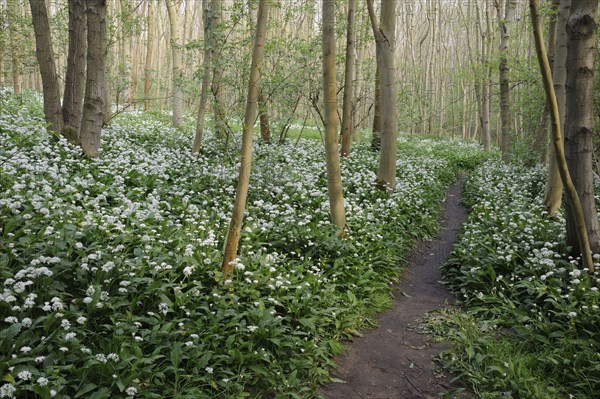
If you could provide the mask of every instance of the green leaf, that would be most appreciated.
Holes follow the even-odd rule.
[[[107,388],[105,386],[90,396],[89,399],[103,399],[110,398],[111,396],[111,391]]]
[[[97,385],[92,383],[89,383],[82,386],[75,395],[74,398],[77,398],[82,396],[88,393],[97,388]]]

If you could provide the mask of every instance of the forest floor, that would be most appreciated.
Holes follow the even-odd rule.
[[[335,359],[338,369],[333,372],[333,376],[346,382],[329,384],[321,388],[320,394],[329,399],[417,399],[445,397],[460,398],[471,398],[475,396],[457,383],[432,359],[447,347],[448,343],[438,342],[424,331],[424,320],[429,312],[454,302],[454,297],[442,283],[441,266],[447,260],[458,232],[467,215],[466,210],[460,203],[465,178],[460,178],[449,188],[444,205],[440,231],[433,240],[420,242],[409,260],[409,264],[397,289],[393,309],[380,314],[378,328],[367,332],[347,345],[345,351]]]

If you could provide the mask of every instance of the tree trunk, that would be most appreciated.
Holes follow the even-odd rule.
[[[264,46],[268,14],[268,8],[269,0],[260,0],[258,8],[257,26],[252,54],[252,60],[244,121],[244,127],[240,160],[239,178],[237,186],[232,218],[227,239],[222,267],[224,278],[224,282],[231,278],[238,249],[240,234],[246,206],[252,159],[252,144],[253,128],[257,112],[257,103],[261,64],[264,56]]]
[[[81,145],[86,155],[93,158],[98,156],[101,143],[100,139],[104,116],[103,112],[104,106],[105,89],[104,85],[105,81],[104,76],[106,45],[106,0],[86,0],[87,8],[87,70],[84,106],[80,134]]]
[[[153,58],[153,51],[155,43],[155,23],[154,0],[148,0],[148,12],[147,16],[148,20],[147,31],[147,36],[146,53],[144,73],[144,109],[146,112],[150,110],[151,106],[151,99],[150,101],[151,93],[152,70]]]
[[[397,131],[397,120],[394,60],[395,30],[396,12],[395,13],[396,0],[389,0],[381,3],[381,26],[378,26],[373,5],[373,0],[368,0],[369,13],[372,27],[376,41],[377,55],[377,64],[379,65],[380,75],[382,118],[381,153],[377,176],[377,183],[387,190],[393,190],[395,186],[396,175]]]
[[[223,44],[220,35],[215,34],[223,28],[221,27],[222,15],[222,0],[211,0],[211,29],[215,33],[211,48],[212,53],[211,57],[212,67],[212,80],[211,89],[214,99],[214,108],[215,130],[217,138],[224,139],[227,137],[225,118],[224,96],[222,88],[223,71],[222,49]]]
[[[64,130],[66,135],[73,139],[77,139],[82,116],[85,78],[86,36],[86,5],[84,0],[68,0],[69,16],[69,41],[67,65],[64,94],[62,108],[62,114],[64,122]]]
[[[537,56],[541,70],[548,106],[551,111],[552,126],[553,134],[553,144],[561,177],[566,189],[568,201],[567,205],[571,204],[572,208],[567,217],[567,225],[569,217],[573,218],[575,230],[577,247],[581,249],[580,254],[582,254],[584,266],[592,273],[595,269],[590,248],[591,238],[588,234],[588,231],[589,223],[585,223],[590,221],[586,214],[579,197],[574,182],[571,178],[562,138],[562,130],[558,106],[552,83],[552,74],[543,41],[539,13],[539,0],[530,0],[531,17],[534,33]],[[596,223],[597,223],[597,215],[594,215]],[[595,24],[591,31],[595,31]]]
[[[335,0],[323,0],[322,9],[323,14],[322,30],[323,74],[324,106],[325,138],[325,146],[327,170],[327,176],[330,211],[333,224],[339,228],[342,233],[345,228],[346,224],[340,161],[338,151],[337,125],[338,119],[337,114],[335,54]]]
[[[508,49],[510,34],[510,23],[513,21],[516,10],[516,0],[496,0],[496,6],[501,36],[500,53],[499,74],[500,96],[501,146],[502,157],[506,161],[510,161],[512,152],[513,141],[512,136],[510,106],[509,72],[508,59]]]
[[[45,120],[49,124],[48,129],[53,131],[62,132],[63,120],[61,108],[60,88],[57,75],[49,23],[46,5],[44,0],[29,0],[32,16],[33,25],[35,33],[36,49],[36,54],[42,78],[43,86],[44,110]]]
[[[565,116],[566,108],[566,77],[567,37],[566,26],[570,14],[571,0],[554,0],[553,2],[555,9],[559,9],[555,24],[555,36],[554,53],[549,50],[550,58],[553,60],[551,66],[553,75],[554,89],[557,101],[561,131],[564,131]],[[545,192],[544,203],[549,214],[554,217],[557,213],[561,206],[562,198],[563,186],[557,163],[557,159],[553,145],[550,144],[548,174]],[[552,136],[552,129],[550,133]]]
[[[210,5],[209,0],[203,0],[203,27],[204,31],[203,76],[201,87],[200,100],[198,108],[197,121],[194,141],[192,148],[192,153],[195,157],[199,153],[202,143],[204,131],[204,124],[205,114],[211,75],[211,56],[212,52],[211,47],[211,42],[213,44],[211,24]]]
[[[371,150],[379,151],[381,147],[381,132],[382,128],[381,113],[382,113],[381,106],[381,87],[380,80],[381,73],[379,64],[376,65],[375,81],[374,100],[374,111],[372,133]]]
[[[343,109],[342,117],[341,134],[342,141],[341,152],[342,156],[348,156],[350,152],[350,148],[353,128],[352,108],[353,94],[352,86],[354,59],[354,34],[355,6],[356,0],[349,0],[348,5],[347,28],[345,69],[344,82]]]
[[[579,0],[572,2],[570,15],[567,25],[567,45],[568,53],[566,63],[567,78],[566,85],[567,104],[565,122],[565,151],[568,165],[573,177],[573,182],[579,196],[587,224],[587,229],[591,250],[595,253],[600,253],[600,232],[594,195],[593,174],[593,136],[595,127],[593,110],[594,90],[594,70],[596,47],[596,36],[598,0]],[[577,240],[577,223],[573,214],[574,203],[568,199],[566,216],[567,222],[567,243],[572,246],[572,253],[578,255],[583,251]]]
[[[166,0],[170,24],[170,32],[171,34],[170,41],[172,53],[172,105],[173,109],[172,122],[175,127],[182,127],[183,109],[183,91],[181,86],[183,82],[182,65],[182,58],[181,41],[179,21],[177,8],[173,0]]]
[[[265,95],[261,93],[258,98],[258,104],[260,125],[261,137],[264,142],[270,142],[271,138],[268,110],[267,99]]]
[[[20,53],[18,46],[17,33],[17,21],[20,16],[20,1],[15,1],[9,0],[7,3],[7,11],[9,23],[8,31],[11,54],[11,60],[13,88],[13,93],[16,95],[20,95],[22,91],[21,66]]]

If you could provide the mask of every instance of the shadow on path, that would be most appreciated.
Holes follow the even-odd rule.
[[[448,190],[446,200],[443,205],[443,214],[440,231],[433,240],[419,243],[409,260],[409,264],[397,288],[394,308],[380,315],[378,328],[349,343],[343,353],[334,359],[339,367],[332,375],[347,383],[332,383],[322,387],[319,393],[328,399],[400,399],[439,398],[441,394],[461,385],[451,383],[451,377],[443,373],[439,366],[431,360],[448,346],[443,343],[435,343],[422,331],[421,324],[427,313],[455,300],[453,296],[440,281],[442,277],[440,267],[447,260],[458,232],[467,215],[466,209],[459,203],[465,180],[462,176]],[[453,394],[452,398],[469,398],[474,396],[467,392]]]

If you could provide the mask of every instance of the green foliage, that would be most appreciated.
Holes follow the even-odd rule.
[[[314,398],[317,384],[328,381],[332,355],[341,352],[340,340],[352,337],[359,328],[373,325],[373,313],[389,307],[392,284],[400,277],[402,263],[415,238],[433,235],[446,188],[460,170],[481,158],[476,146],[441,142],[425,144],[439,149],[441,156],[408,140],[400,143],[397,190],[389,194],[374,188],[377,155],[360,145],[342,164],[349,230],[343,241],[329,222],[323,147],[320,142],[302,140],[296,145],[257,144],[246,220],[233,279],[223,282],[220,265],[237,176],[237,141],[224,153],[210,134],[198,159],[189,155],[190,129],[173,129],[168,118],[159,114],[121,114],[103,133],[102,157],[94,161],[84,157],[80,149],[46,134],[42,118],[29,113],[23,118],[21,104],[3,100],[0,118],[0,259],[0,372],[3,390],[16,389],[16,397],[97,398],[291,398]]]
[[[474,173],[466,188],[465,201],[471,209],[471,215],[445,269],[446,280],[468,306],[467,314],[450,314],[447,326],[441,329],[457,344],[443,358],[447,365],[471,383],[485,397],[541,398],[564,397],[593,398],[600,387],[598,327],[600,323],[598,308],[600,278],[598,273],[591,274],[581,269],[580,260],[567,257],[568,249],[565,243],[564,219],[560,214],[556,220],[549,217],[542,204],[546,171],[542,168],[527,169],[516,166],[507,166],[497,162],[488,162]]]

